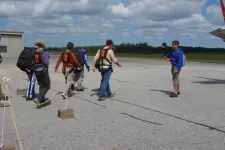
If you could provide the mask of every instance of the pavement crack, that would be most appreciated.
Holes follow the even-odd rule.
[[[138,118],[129,114],[125,113],[119,113],[125,115],[126,115],[133,118],[141,121],[146,122],[157,125],[163,125],[158,123],[157,123],[146,120]]]
[[[223,130],[221,130],[215,127],[201,123],[200,123],[186,119],[170,114],[166,113],[156,110],[142,106],[128,102],[113,98],[110,100],[114,100],[117,101],[131,105],[142,108],[148,110],[156,112],[162,114],[172,117],[176,118],[177,119],[185,121],[191,123],[201,126],[203,126],[209,128],[211,130],[215,130],[220,132],[225,133],[225,131]]]
[[[107,106],[102,105],[91,101],[85,98],[83,98],[78,96],[74,96],[72,97],[76,97],[86,101],[93,104],[106,108]]]
[[[117,81],[121,83],[125,83],[137,86],[137,85],[143,87],[150,87],[154,88],[154,86],[141,84],[135,83],[130,82],[117,79],[113,78],[110,79]]]

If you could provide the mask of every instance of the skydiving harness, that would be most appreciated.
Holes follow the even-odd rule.
[[[48,68],[49,67],[44,64],[43,63],[41,58],[43,53],[46,51],[44,50],[39,52],[35,51],[34,54],[34,56],[35,68],[40,67],[44,67],[44,70],[47,70]]]
[[[103,72],[103,73],[108,72],[106,71],[111,70],[113,72],[112,66],[112,62],[106,57],[108,53],[109,49],[100,49],[99,56],[99,61],[98,59],[99,63],[99,69],[101,73],[102,71],[101,70],[101,66],[103,69],[103,66],[108,66],[110,67]],[[109,64],[104,64],[104,59],[110,64],[108,65]]]

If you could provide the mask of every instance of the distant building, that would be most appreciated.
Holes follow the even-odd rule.
[[[8,31],[0,31],[0,53],[2,56],[3,57],[18,57],[21,52],[24,48],[24,32]]]

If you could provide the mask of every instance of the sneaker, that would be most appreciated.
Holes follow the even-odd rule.
[[[106,99],[104,98],[99,98],[98,101],[104,101]]]
[[[41,104],[40,103],[39,99],[36,98],[32,100],[37,104]]]
[[[69,97],[65,96],[64,92],[62,95],[61,95],[63,99],[67,99]]]
[[[173,97],[178,97],[178,95],[174,93],[172,93],[168,96]]]
[[[75,88],[74,84],[72,84],[70,89],[73,91],[75,90]]]
[[[77,91],[84,91],[84,89],[77,89]]]

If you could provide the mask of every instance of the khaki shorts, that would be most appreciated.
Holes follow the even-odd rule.
[[[174,73],[173,74],[173,69],[174,67],[171,68],[172,77],[173,85],[175,86],[179,85],[179,79],[180,69],[178,72]]]

